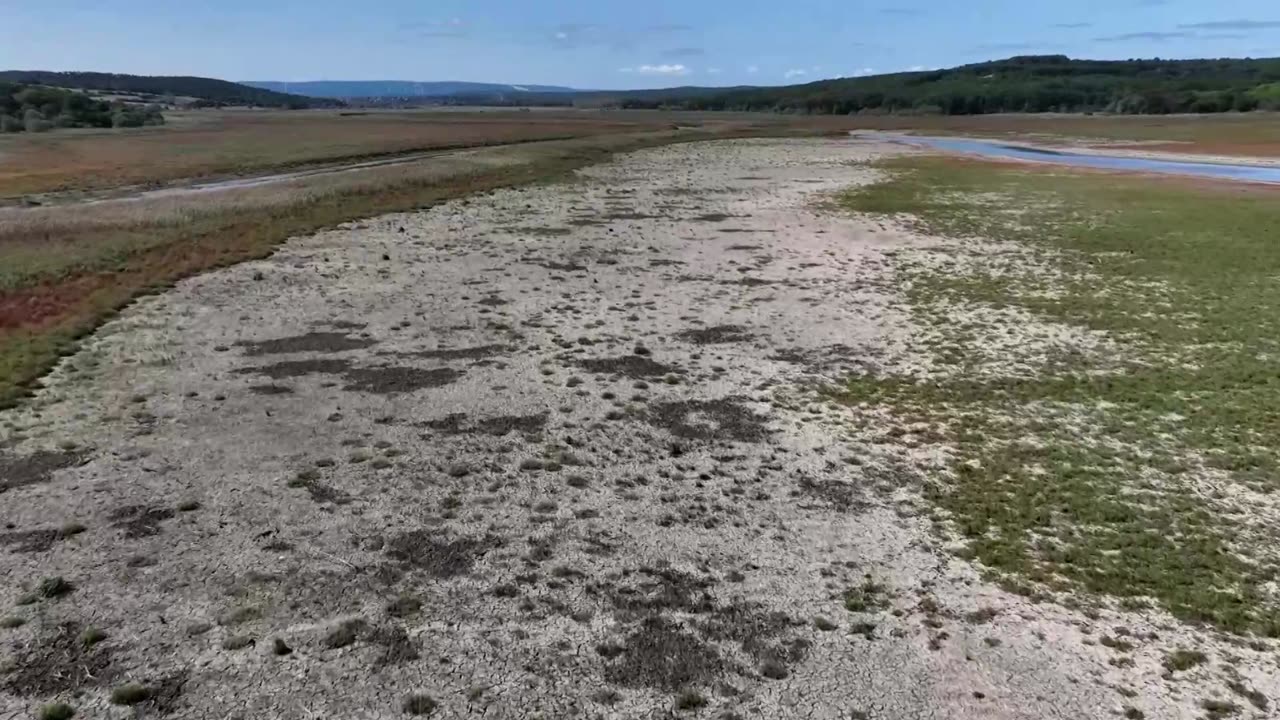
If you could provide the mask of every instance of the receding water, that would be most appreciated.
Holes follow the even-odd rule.
[[[1192,162],[1106,155],[1074,151],[1051,150],[1005,144],[998,142],[962,138],[900,135],[879,135],[900,142],[950,152],[963,153],[1003,159],[1013,159],[1091,168],[1157,173],[1263,183],[1280,183],[1280,167],[1272,167],[1214,162]]]

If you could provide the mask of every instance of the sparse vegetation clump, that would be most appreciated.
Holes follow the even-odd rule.
[[[843,593],[842,600],[847,611],[860,613],[875,612],[883,609],[888,606],[887,592],[885,586],[868,577],[861,585],[850,588]]]
[[[689,711],[697,710],[706,706],[708,702],[704,695],[697,691],[692,689],[686,689],[678,694],[676,698],[675,705],[678,710]]]
[[[37,720],[71,720],[76,714],[75,710],[70,704],[59,702],[42,706],[37,713]]]
[[[145,686],[135,683],[129,683],[116,687],[111,693],[110,699],[112,704],[124,706],[137,705],[147,701],[152,695],[151,690]]]
[[[1166,655],[1163,662],[1164,667],[1170,672],[1176,672],[1185,671],[1207,662],[1208,659],[1204,652],[1198,650],[1178,649]]]

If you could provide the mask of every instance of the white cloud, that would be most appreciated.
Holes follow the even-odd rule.
[[[927,69],[925,66],[919,65],[915,65],[908,68],[907,69],[908,72],[919,72],[923,71]]]
[[[561,31],[555,32],[555,38],[559,40],[566,40],[569,36],[567,32]]]
[[[708,74],[715,75],[719,74],[722,72],[721,68],[712,67],[707,69],[706,71]]]
[[[634,67],[628,67],[620,68],[618,72],[651,75],[680,76],[690,74],[691,69],[682,64],[671,64],[649,65],[647,64]]]
[[[855,70],[852,75],[856,77],[867,76],[876,74],[876,69],[869,67],[866,67]]]
[[[784,74],[784,78],[789,79],[796,77],[799,77],[807,75],[809,71],[802,69],[789,69]]]
[[[754,74],[759,71],[759,67],[755,65],[750,65],[746,67],[746,72],[750,74]]]

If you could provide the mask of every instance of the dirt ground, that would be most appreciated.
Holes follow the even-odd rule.
[[[862,162],[903,148],[845,139],[695,143],[630,154],[563,183],[500,192],[347,226],[290,242],[271,258],[203,275],[134,305],[63,362],[31,405],[0,415],[0,619],[0,717],[27,718],[45,702],[66,701],[87,718],[388,718],[408,716],[518,718],[1016,718],[1197,717],[1217,665],[1168,666],[1169,652],[1186,647],[1233,653],[1233,674],[1274,699],[1279,688],[1267,654],[1180,624],[1158,611],[1085,613],[1007,593],[984,581],[933,527],[920,489],[946,458],[856,429],[817,389],[854,371],[917,365],[913,329],[894,276],[894,254],[940,242],[876,220],[843,215],[823,205],[824,194],[878,178]],[[1136,647],[1119,663],[1109,638],[1120,626]]]

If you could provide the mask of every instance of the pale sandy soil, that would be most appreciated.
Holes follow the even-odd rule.
[[[822,209],[823,193],[878,179],[862,162],[899,149],[851,140],[753,140],[696,144],[644,151],[580,173],[574,182],[505,191],[295,239],[269,259],[210,273],[136,304],[62,363],[32,406],[0,415],[0,614],[26,623],[0,632],[0,717],[27,718],[43,703],[63,699],[88,718],[400,718],[410,695],[430,695],[433,718],[1113,718],[1132,707],[1150,718],[1199,717],[1201,698],[1220,695],[1224,653],[1250,685],[1276,698],[1275,668],[1261,654],[1152,613],[1086,615],[1006,593],[985,582],[931,527],[920,486],[942,472],[945,453],[897,445],[846,424],[847,410],[822,402],[815,389],[855,371],[908,370],[924,362],[895,277],[894,254],[941,243],[881,222]],[[1173,647],[1202,647],[1212,662],[1166,678],[1162,660]],[[151,689],[151,699],[133,709],[109,704],[112,690],[131,680]],[[1097,640],[1121,627],[1134,645],[1129,668]],[[58,597],[41,597],[38,584],[59,575],[74,587]],[[107,634],[94,645],[81,638],[88,627]]]

